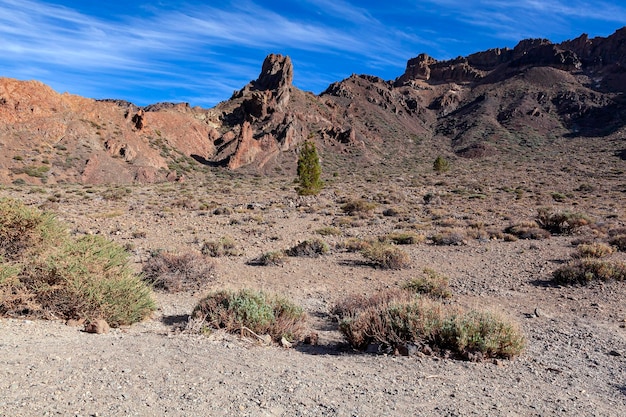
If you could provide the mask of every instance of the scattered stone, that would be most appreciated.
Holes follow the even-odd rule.
[[[282,337],[280,341],[280,345],[285,348],[291,348],[293,344],[290,342],[284,337]]]
[[[86,333],[104,334],[109,332],[110,328],[108,324],[105,320],[101,319],[97,319],[86,324],[84,329]]]
[[[375,354],[376,354],[380,353],[382,348],[381,344],[373,343],[372,343],[368,345],[366,349],[366,353]]]
[[[85,321],[84,317],[79,319],[71,319],[67,320],[65,324],[68,326],[73,327],[79,327],[83,325],[84,325]]]
[[[304,344],[311,345],[317,345],[319,340],[319,336],[317,333],[313,332],[312,333],[306,336],[305,337],[303,341]]]
[[[265,345],[271,345],[272,341],[272,337],[270,335],[266,334],[267,335],[262,335],[258,336],[259,340]]]

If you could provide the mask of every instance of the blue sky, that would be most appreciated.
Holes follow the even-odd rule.
[[[271,52],[290,55],[294,64],[294,84],[301,89],[320,93],[332,82],[341,80],[353,73],[374,75],[391,80],[402,74],[408,59],[424,51],[437,59],[447,59],[495,47],[512,47],[523,38],[547,38],[557,43],[587,33],[592,37],[609,35],[626,24],[626,2],[570,0],[396,0],[392,2],[343,0],[304,0],[282,1],[243,0],[233,1],[204,1],[136,0],[96,2],[87,0],[71,1],[0,0],[0,76],[42,81],[58,91],[96,98],[119,98],[141,105],[164,101],[184,102],[210,108],[257,77],[264,57]]]

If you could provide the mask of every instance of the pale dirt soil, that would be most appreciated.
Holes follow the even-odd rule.
[[[161,249],[180,252],[199,250],[203,241],[230,235],[243,252],[242,256],[214,258],[216,275],[198,293],[156,294],[159,310],[147,321],[100,335],[89,334],[61,322],[0,318],[0,416],[78,415],[83,416],[159,415],[324,416],[565,416],[626,416],[626,283],[595,284],[587,287],[554,287],[547,284],[553,270],[571,257],[573,239],[602,237],[606,227],[624,227],[623,193],[608,182],[601,201],[594,195],[570,197],[563,204],[552,201],[548,188],[542,193],[529,182],[520,201],[514,193],[486,186],[478,198],[456,190],[470,187],[447,176],[417,185],[407,182],[330,184],[318,198],[297,199],[290,183],[263,179],[216,179],[210,184],[192,183],[129,187],[118,200],[104,199],[104,187],[58,186],[43,188],[9,186],[0,191],[0,197],[11,196],[37,206],[43,205],[68,224],[73,233],[100,233],[128,246],[138,272],[152,250]],[[470,308],[487,308],[500,312],[518,323],[529,341],[523,354],[515,359],[476,363],[447,359],[355,353],[346,345],[328,312],[334,303],[349,294],[370,294],[381,288],[397,286],[427,266],[449,277],[453,298],[449,302]],[[540,241],[467,240],[464,246],[435,246],[428,242],[403,247],[413,259],[411,268],[397,271],[378,270],[363,264],[361,255],[337,250],[320,258],[291,258],[282,266],[251,266],[246,263],[266,251],[290,248],[297,242],[317,236],[315,230],[346,218],[340,209],[342,199],[361,196],[382,200],[372,214],[341,227],[342,235],[323,238],[332,245],[351,237],[373,237],[399,229],[430,235],[444,224],[468,230],[470,223],[480,222],[500,230],[517,220],[531,220],[540,204],[585,211],[602,227],[584,228],[574,236],[559,236]],[[227,287],[260,289],[284,294],[303,306],[310,315],[312,328],[320,334],[319,346],[262,346],[255,340],[217,332],[208,337],[180,330],[197,301],[208,291]],[[387,218],[380,213],[389,206],[402,209],[407,214]],[[430,191],[442,196],[441,201],[425,206],[423,196]],[[555,186],[548,178],[552,191],[572,190],[576,184]],[[214,208],[231,207],[231,215],[214,215]],[[621,252],[614,259],[626,260]]]

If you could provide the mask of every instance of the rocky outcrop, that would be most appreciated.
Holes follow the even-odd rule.
[[[293,78],[293,66],[290,57],[276,54],[270,54],[264,60],[261,71],[258,78],[247,85],[232,97],[237,98],[245,97],[244,106],[245,113],[257,118],[264,118],[275,111],[285,111],[289,102],[290,94]]]
[[[399,167],[416,158],[429,159],[431,153],[439,153],[442,148],[466,158],[480,158],[499,153],[540,146],[547,136],[606,136],[622,130],[626,125],[626,27],[605,38],[583,36],[556,45],[545,39],[522,40],[513,48],[496,48],[441,62],[423,53],[407,61],[405,73],[392,82],[370,75],[354,75],[330,85],[319,97],[293,87],[293,66],[290,57],[271,53],[263,62],[259,76],[213,109],[203,109],[184,103],[159,103],[141,108],[123,100],[95,100],[59,93],[40,83],[0,79],[0,182],[54,183],[67,182],[106,183],[177,181],[202,169],[202,165],[263,172],[295,172],[298,146],[305,140],[316,140],[323,156],[337,167],[342,162],[366,167],[378,163]]]
[[[259,170],[264,170],[266,166],[282,152],[286,152],[293,148],[308,135],[306,117],[302,111],[302,99],[306,94],[298,91],[292,86],[293,76],[293,68],[291,60],[288,56],[269,54],[264,61],[259,77],[234,94],[230,101],[220,105],[223,134],[213,141],[217,149],[211,160],[217,165],[222,165],[234,170],[249,164]],[[298,96],[296,100],[292,99],[295,92]]]
[[[498,73],[500,78],[510,76],[511,70],[517,71],[521,68],[546,66],[566,71],[595,70],[614,66],[626,67],[626,28],[617,31],[609,37],[589,39],[587,35],[555,45],[546,39],[529,39],[520,41],[514,49],[498,48],[472,54],[466,57],[460,57],[452,60],[438,61],[425,54],[421,54],[409,60],[404,74],[396,80],[395,85],[402,85],[415,80],[424,80],[434,82],[446,82],[467,83],[478,82],[494,72]],[[495,81],[490,77],[490,82]]]

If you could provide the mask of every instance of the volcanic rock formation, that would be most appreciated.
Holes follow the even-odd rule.
[[[423,53],[407,61],[405,73],[390,82],[371,75],[355,75],[330,85],[321,95],[304,92],[293,86],[293,66],[289,56],[268,55],[257,78],[211,110],[191,107],[186,103],[160,103],[142,108],[121,100],[94,100],[57,92],[35,81],[0,80],[0,182],[54,183],[63,182],[108,183],[148,182],[172,180],[214,167],[268,173],[294,173],[298,146],[305,140],[316,140],[327,169],[353,171],[361,167],[403,168],[431,162],[435,154],[473,158],[530,152],[573,136],[622,138],[626,121],[626,27],[607,37],[590,38],[586,35],[556,45],[545,39],[523,40],[513,48],[497,48],[441,62]]]

